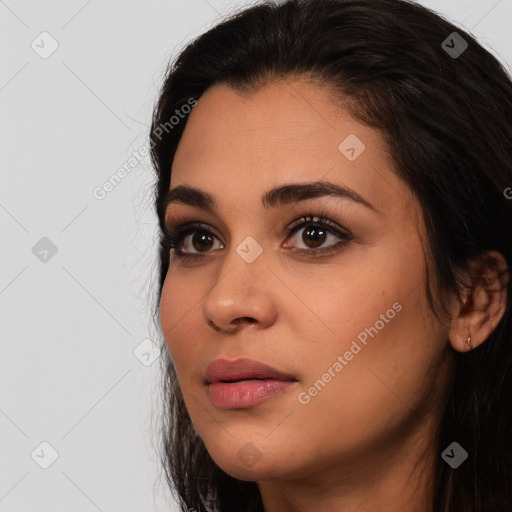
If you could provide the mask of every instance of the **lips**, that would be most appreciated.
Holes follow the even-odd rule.
[[[257,379],[262,380],[294,381],[298,380],[294,376],[280,371],[263,363],[249,359],[238,359],[234,361],[230,361],[225,359],[217,359],[207,366],[204,376],[204,383],[207,384],[218,382],[232,382]]]
[[[204,375],[207,396],[212,404],[221,409],[235,409],[250,408],[260,404],[276,394],[280,394],[294,385],[297,380],[294,376],[287,374],[260,362],[248,359],[240,359],[233,361],[218,359],[208,365]]]

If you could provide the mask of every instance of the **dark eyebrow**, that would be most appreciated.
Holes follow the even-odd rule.
[[[288,204],[308,199],[326,196],[333,196],[346,198],[363,205],[368,208],[377,211],[374,207],[359,194],[352,189],[337,185],[333,183],[324,181],[296,184],[285,184],[269,190],[264,193],[261,200],[262,207],[267,210],[280,205]],[[212,212],[217,210],[218,206],[214,196],[197,188],[181,185],[167,191],[164,201],[165,209],[169,204],[176,203],[197,207]]]

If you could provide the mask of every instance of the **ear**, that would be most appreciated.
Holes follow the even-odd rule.
[[[496,251],[488,251],[481,257],[474,259],[470,262],[471,273],[470,280],[472,284],[465,292],[465,299],[462,310],[457,302],[457,309],[461,310],[456,313],[450,325],[449,338],[452,347],[459,352],[465,352],[482,344],[490,335],[503,317],[507,304],[507,286],[509,278],[508,266],[502,254]],[[470,337],[470,343],[466,342]]]

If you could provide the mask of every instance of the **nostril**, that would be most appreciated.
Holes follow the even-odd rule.
[[[220,331],[220,329],[212,320],[208,320],[207,324],[211,327],[216,331]]]
[[[238,324],[243,322],[252,323],[256,322],[256,320],[254,318],[250,317],[240,317],[242,318],[235,319],[233,322],[233,323]]]

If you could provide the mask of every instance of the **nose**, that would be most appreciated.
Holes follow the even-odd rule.
[[[249,326],[260,329],[266,328],[275,323],[277,316],[277,309],[272,291],[271,272],[268,271],[263,254],[251,263],[247,263],[233,248],[225,258],[217,280],[214,286],[204,297],[202,309],[203,317],[207,325],[215,331],[231,334]]]

